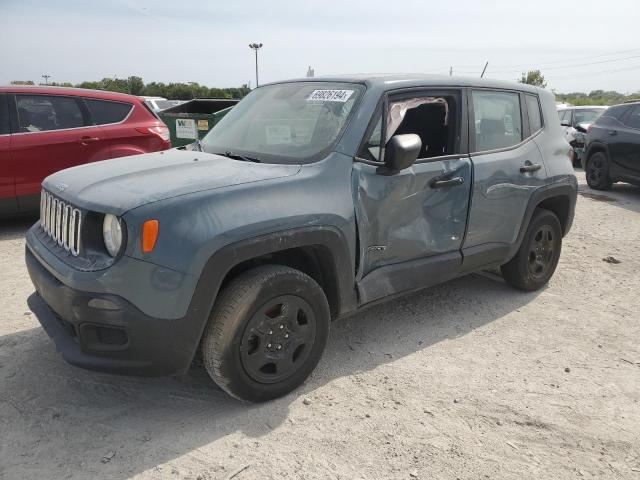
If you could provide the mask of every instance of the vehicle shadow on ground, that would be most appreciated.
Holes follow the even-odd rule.
[[[478,275],[473,275],[366,309],[349,318],[334,322],[326,351],[316,371],[302,387],[283,398],[260,405],[245,404],[231,398],[212,383],[203,368],[195,366],[185,376],[178,378],[144,378],[117,376],[85,371],[66,364],[44,332],[36,328],[0,337],[0,424],[4,424],[7,432],[2,462],[9,477],[13,468],[27,465],[28,476],[61,477],[64,472],[75,472],[69,478],[88,478],[92,475],[111,478],[125,478],[151,469],[237,432],[258,439],[287,421],[291,404],[308,397],[317,402],[314,392],[329,382],[374,369],[435,345],[439,342],[463,336],[496,320],[532,301],[538,294],[517,292],[501,282]],[[83,462],[70,465],[67,458],[77,458],[80,451]],[[243,452],[231,448],[240,459]],[[106,464],[101,459],[114,453]],[[48,440],[62,436],[64,442]]]
[[[640,213],[640,187],[625,183],[614,183],[609,191],[600,191],[592,189],[586,185],[579,185],[579,195],[592,200],[606,203],[613,206],[625,209],[632,212]]]
[[[22,238],[24,237],[28,229],[38,220],[38,216],[26,216],[17,218],[0,220],[0,240],[10,240]]]

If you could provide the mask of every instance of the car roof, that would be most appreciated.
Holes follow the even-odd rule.
[[[116,92],[68,87],[50,86],[13,85],[12,85],[7,86],[0,86],[0,93],[38,94],[69,95],[73,96],[88,97],[108,100],[112,100],[132,102],[136,101],[140,98],[132,95]]]
[[[580,106],[575,106],[566,108],[569,109],[577,110],[586,109],[604,109],[608,108],[607,106],[599,105],[591,105],[593,106],[586,105],[582,105]]]
[[[340,82],[365,84],[368,88],[386,91],[404,88],[419,87],[478,87],[504,89],[518,90],[537,94],[540,89],[534,86],[515,82],[475,77],[452,76],[428,74],[409,74],[383,73],[381,74],[350,74],[301,78],[274,82],[270,84],[277,84],[293,82]]]

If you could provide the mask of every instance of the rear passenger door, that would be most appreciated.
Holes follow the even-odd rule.
[[[634,179],[640,178],[640,105],[633,105],[625,114],[622,118],[622,124],[617,128],[612,128],[610,133],[616,133],[612,137],[612,143],[615,142],[615,147],[610,149],[612,156],[613,167],[622,175],[634,177]]]
[[[15,198],[14,171],[11,159],[10,150],[11,145],[10,124],[9,112],[7,95],[0,92],[0,215],[8,215],[14,213],[17,209],[17,203]]]
[[[108,151],[104,148],[101,131],[96,127],[89,125],[87,112],[80,100],[75,96],[30,94],[14,94],[13,101],[17,115],[17,120],[12,138],[12,156],[15,169],[15,186],[20,211],[36,211],[39,207],[39,195],[43,179],[54,172],[74,166],[108,158]]]
[[[470,149],[474,172],[474,178],[468,228],[463,247],[466,267],[473,268],[502,260],[516,240],[532,192],[544,184],[546,173],[541,154],[533,138],[542,130],[541,117],[538,132],[531,132],[527,115],[525,94],[516,91],[483,89],[472,89],[469,102],[470,118]],[[536,105],[540,114],[538,99],[534,94],[532,104]]]

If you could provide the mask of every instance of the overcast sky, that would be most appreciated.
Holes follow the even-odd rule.
[[[107,77],[137,75],[149,81],[178,82],[196,81],[207,86],[228,87],[254,81],[254,58],[247,44],[253,41],[265,43],[260,53],[260,82],[305,76],[308,65],[314,67],[316,75],[342,73],[385,72],[448,73],[451,65],[455,74],[478,75],[488,59],[487,77],[515,80],[525,69],[541,68],[549,87],[559,92],[601,90],[640,91],[640,0],[577,1],[547,0],[453,0],[438,3],[422,0],[343,0],[339,2],[308,0],[229,1],[147,0],[0,0],[0,85],[15,79],[41,81],[41,74],[51,74],[51,81],[73,83]]]

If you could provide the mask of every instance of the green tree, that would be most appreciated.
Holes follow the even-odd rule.
[[[84,81],[74,85],[68,82],[60,83],[53,82],[49,85],[67,86],[88,89],[103,90],[147,96],[158,96],[173,100],[188,100],[196,98],[214,98],[241,99],[251,91],[248,85],[244,84],[240,87],[223,88],[209,87],[195,82],[166,84],[162,82],[152,82],[145,84],[142,78],[137,76],[129,76],[125,78],[104,78],[99,81]],[[23,81],[15,80],[10,83],[16,85],[34,85],[34,81]]]
[[[521,78],[519,79],[519,83],[527,84],[543,88],[545,88],[547,84],[544,77],[539,70],[531,70],[521,74]]]
[[[129,76],[127,80],[128,86],[128,93],[135,95],[142,95],[145,86],[142,78],[137,76]]]

